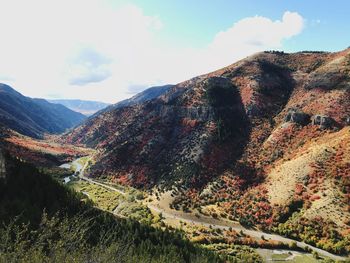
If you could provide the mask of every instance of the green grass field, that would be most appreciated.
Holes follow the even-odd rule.
[[[119,193],[105,188],[104,187],[81,180],[74,180],[67,184],[70,187],[79,192],[85,194],[87,198],[93,202],[95,206],[102,210],[110,212],[115,214],[119,216],[131,218],[135,219],[143,223],[150,224],[155,224],[159,222],[155,216],[154,217],[148,207],[137,201],[139,198],[140,193],[137,191],[129,191],[125,196]]]
[[[81,180],[77,181],[73,181],[68,185],[77,191],[86,194],[89,199],[99,208],[106,211],[113,212],[115,208],[119,205],[122,198],[122,197],[119,193],[108,190],[100,186],[95,185]]]

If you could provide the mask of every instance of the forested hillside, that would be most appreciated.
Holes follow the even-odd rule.
[[[224,260],[206,250],[200,248],[186,240],[179,231],[171,232],[167,230],[156,229],[146,225],[142,225],[134,221],[117,218],[109,214],[93,208],[90,203],[82,202],[81,195],[61,185],[49,176],[45,175],[32,166],[7,156],[7,173],[6,178],[0,178],[0,262],[199,262],[224,262]]]

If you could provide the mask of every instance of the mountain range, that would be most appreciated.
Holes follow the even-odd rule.
[[[41,138],[46,133],[61,133],[70,128],[78,124],[84,120],[85,116],[82,114],[71,110],[62,105],[50,103],[43,99],[35,99],[24,96],[9,86],[4,84],[0,84],[0,122],[3,126],[14,130],[22,134],[37,138]]]
[[[143,102],[148,101],[157,97],[164,93],[168,90],[174,85],[167,85],[150,87],[128,99],[123,100],[114,104],[110,104],[102,102],[94,101],[77,100],[69,99],[60,99],[48,100],[49,102],[63,105],[70,109],[74,111],[79,112],[87,116],[91,116],[98,112],[103,111],[107,111],[116,108],[120,108],[137,104]]]

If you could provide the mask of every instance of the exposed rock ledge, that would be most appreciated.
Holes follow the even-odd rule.
[[[312,124],[315,125],[319,125],[320,127],[325,129],[333,127],[335,123],[335,120],[332,118],[328,116],[324,115],[314,115],[312,118]]]
[[[304,112],[292,109],[291,111],[290,109],[285,117],[285,122],[291,122],[299,124],[305,126],[303,125],[308,125],[306,124],[310,123],[310,115],[305,113]]]

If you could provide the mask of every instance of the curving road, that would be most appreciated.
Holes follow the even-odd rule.
[[[226,230],[230,228],[238,232],[242,231],[246,235],[254,237],[260,239],[263,235],[266,240],[281,242],[289,244],[295,242],[298,247],[304,249],[308,247],[322,256],[328,257],[334,260],[344,261],[350,259],[349,257],[342,256],[336,255],[316,247],[310,245],[303,242],[298,241],[275,234],[271,234],[261,231],[257,230],[253,230],[247,229],[240,225],[228,221],[224,221],[204,216],[198,218],[192,214],[178,214],[177,211],[171,212],[166,211],[162,208],[151,204],[146,204],[151,211],[158,213],[162,213],[162,216],[166,219],[174,219],[188,223],[198,225],[222,229]],[[119,194],[126,195],[126,193],[116,188],[111,186],[94,180],[83,175],[88,163],[87,161],[83,166],[78,162],[79,158],[70,164],[77,166],[76,171],[80,173],[78,174],[79,178],[88,182],[94,184],[101,186],[112,191],[118,192]]]
[[[263,235],[266,240],[281,242],[288,244],[295,242],[298,247],[304,249],[308,247],[322,256],[328,257],[334,260],[349,260],[349,257],[339,256],[318,248],[305,243],[288,238],[275,234],[271,234],[261,231],[257,230],[253,230],[247,229],[240,225],[234,224],[236,223],[226,221],[222,221],[215,219],[202,216],[198,218],[190,214],[186,215],[179,215],[175,213],[170,213],[160,208],[153,205],[147,205],[153,211],[158,213],[162,213],[163,217],[166,218],[176,219],[188,223],[199,225],[227,230],[230,228],[238,232],[242,231],[246,235],[260,239]]]

